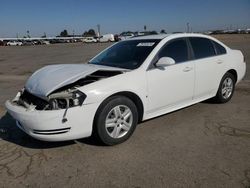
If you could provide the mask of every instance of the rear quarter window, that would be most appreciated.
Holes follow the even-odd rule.
[[[226,54],[226,50],[223,46],[218,43],[214,41],[213,40],[214,45],[217,55],[221,55]]]
[[[189,39],[194,53],[195,59],[205,58],[215,56],[216,54],[212,41],[206,38],[194,37],[190,38]]]

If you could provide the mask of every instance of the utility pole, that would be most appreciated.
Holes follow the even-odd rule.
[[[97,24],[97,29],[98,33],[97,34],[99,38],[101,35],[101,33],[100,28],[101,28],[100,24]]]
[[[31,31],[27,30],[27,38],[30,38],[30,32]]]
[[[187,21],[187,33],[191,32],[190,31],[189,21],[188,23]]]

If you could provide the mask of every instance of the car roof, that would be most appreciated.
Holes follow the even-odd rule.
[[[151,39],[162,39],[170,35],[168,34],[161,34],[157,35],[152,35],[138,36],[133,37],[128,39],[129,40],[136,40]]]
[[[160,40],[171,36],[172,37],[176,38],[183,37],[203,37],[210,38],[206,35],[197,33],[178,33],[174,34],[163,34],[153,35],[139,36],[128,39],[126,40],[145,40],[156,39],[160,39]]]

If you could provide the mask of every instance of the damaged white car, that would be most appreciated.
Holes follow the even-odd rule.
[[[198,34],[175,34],[171,35],[156,35],[132,38],[113,45],[96,56],[87,64],[79,64],[53,65],[47,66],[35,72],[27,81],[24,87],[13,100],[5,102],[8,111],[16,120],[18,127],[31,136],[40,140],[51,141],[59,141],[76,139],[88,137],[94,134],[105,144],[112,145],[123,142],[131,136],[138,122],[148,119],[212,98],[221,103],[228,102],[232,97],[235,86],[244,76],[246,69],[243,55],[240,51],[231,49],[212,37]]]

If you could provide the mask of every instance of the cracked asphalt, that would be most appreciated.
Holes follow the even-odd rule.
[[[250,188],[250,73],[248,65],[246,78],[237,85],[233,98],[228,104],[215,104],[208,102],[203,102],[139,124],[133,136],[125,143],[112,147],[101,146],[92,139],[84,139],[73,141],[52,143],[38,141],[28,136],[17,128],[14,121],[4,108],[4,101],[13,97],[24,84],[28,76],[37,69],[47,64],[64,63],[85,63],[92,56],[110,44],[57,44],[59,45],[16,47],[0,47],[0,173],[0,187],[137,187],[246,187]],[[246,58],[247,65],[250,61],[250,35],[219,35],[216,36],[231,47],[242,50]]]

